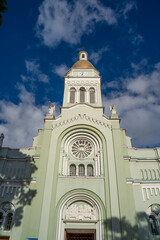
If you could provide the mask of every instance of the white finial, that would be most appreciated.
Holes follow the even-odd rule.
[[[110,106],[110,110],[112,114],[113,115],[117,114],[117,111],[115,105],[111,105],[113,106]]]
[[[49,115],[54,115],[55,108],[56,107],[51,105],[53,104],[50,104],[49,109]]]

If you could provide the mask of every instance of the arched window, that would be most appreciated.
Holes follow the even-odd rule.
[[[0,212],[0,228],[1,228],[3,221],[3,214],[4,213]]]
[[[13,219],[15,208],[13,204],[9,202],[3,202],[0,206],[0,227],[2,227],[5,231],[9,231],[11,229],[12,225]]]
[[[149,220],[151,228],[151,231],[153,235],[158,235],[158,223],[155,217],[156,216],[151,216],[153,215],[149,216]]]
[[[6,219],[5,230],[9,231],[10,230],[12,226],[13,215],[14,214],[10,212],[9,214],[8,212]]]
[[[93,176],[93,167],[90,163],[87,167],[87,176]]]
[[[76,167],[73,163],[71,166],[70,164],[70,176],[76,176]]]
[[[85,176],[85,168],[83,164],[80,164],[79,167],[79,176]]]
[[[140,169],[141,175],[141,179],[144,179],[144,174],[142,169]]]
[[[147,214],[149,219],[150,227],[152,235],[160,235],[160,205],[158,204],[152,204],[147,210]]]
[[[153,168],[152,170],[155,181],[157,179],[156,174],[156,172]]]
[[[80,103],[84,103],[85,101],[85,89],[86,88],[82,87],[80,89]]]
[[[82,58],[85,58],[85,54],[82,54]]]
[[[89,90],[90,94],[90,103],[95,103],[95,89],[94,88],[90,88]]]
[[[146,177],[145,179],[148,180],[148,173],[146,169],[144,170]]]
[[[75,103],[75,95],[76,89],[75,88],[71,88],[70,91],[70,103]]]

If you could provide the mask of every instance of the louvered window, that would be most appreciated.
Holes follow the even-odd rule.
[[[82,87],[80,89],[80,103],[84,103],[85,101],[85,89],[86,88]]]
[[[93,166],[92,165],[88,165],[87,168],[87,176],[93,176]]]
[[[90,88],[89,92],[90,90],[90,103],[95,103],[95,89],[94,88]]]
[[[84,165],[80,164],[82,165],[79,165],[79,176],[85,176],[85,170]]]
[[[75,95],[76,89],[75,88],[71,88],[70,91],[70,103],[75,103]]]
[[[76,176],[76,167],[73,163],[71,166],[70,164],[70,176]]]

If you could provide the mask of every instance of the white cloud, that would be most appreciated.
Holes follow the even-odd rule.
[[[99,61],[102,57],[103,53],[110,50],[108,46],[107,46],[105,47],[104,47],[98,50],[97,52],[93,51],[91,53],[89,59],[93,61],[95,64],[99,62]]]
[[[158,68],[157,67],[159,63],[157,65],[156,63],[154,70],[151,72],[147,74],[141,74],[137,76],[133,79],[128,79],[126,88],[131,92],[135,94],[143,94],[143,96],[155,95],[158,97],[159,97],[160,87],[160,69]]]
[[[127,2],[122,10],[123,15],[126,20],[127,17],[129,16],[127,16],[130,11],[136,8],[137,8],[136,2],[134,1],[129,1],[131,2]]]
[[[149,73],[138,74],[134,73],[135,77],[123,79],[120,82],[122,89],[122,91],[115,89],[116,90],[107,96],[103,96],[103,103],[106,108],[107,115],[110,115],[109,110],[109,106],[115,104],[117,108],[118,113],[122,119],[121,126],[122,127],[127,129],[127,134],[133,138],[133,145],[138,147],[153,146],[160,145],[160,137],[159,139],[160,133],[159,123],[160,115],[160,94],[159,96],[160,88],[160,69],[156,67],[159,66],[159,63],[155,65],[153,70]]]
[[[40,64],[35,61],[37,60],[27,61],[26,59],[25,63],[27,72],[27,76],[21,75],[22,80],[24,81],[28,81],[32,82],[37,81],[45,83],[48,83],[50,79],[49,79],[48,75],[47,75],[43,73],[42,72],[40,68]]]
[[[142,36],[142,35],[134,33],[135,34],[131,36],[131,40],[132,44],[139,45],[143,42],[144,42],[144,40]]]
[[[69,69],[65,64],[61,64],[61,65],[54,66],[52,72],[59,76],[60,77],[64,77],[66,73]]]
[[[107,82],[102,84],[102,85],[101,89],[104,90],[109,89],[107,88],[119,89],[119,81],[117,80],[118,81],[115,80],[113,81]]]
[[[19,89],[20,91],[19,96],[20,102],[17,104],[7,101],[0,100],[0,122],[1,120],[0,129],[0,134],[3,133],[5,137],[3,146],[18,148],[22,148],[32,146],[32,139],[33,137],[38,135],[38,128],[42,128],[43,126],[43,120],[49,108],[48,105],[44,105],[38,106],[35,105],[35,98],[33,94],[33,93],[28,92],[23,85],[19,85]]]
[[[143,70],[147,65],[148,64],[148,60],[145,58],[143,58],[138,64],[132,63],[131,62],[131,66],[135,72],[135,73],[139,73],[138,72]]]
[[[76,44],[80,42],[82,35],[91,33],[95,28],[96,23],[100,23],[101,22],[106,23],[109,25],[113,25],[117,23],[117,17],[114,11],[110,8],[103,5],[97,0],[85,0],[87,1],[81,0],[73,1],[72,3],[66,0],[60,0],[62,1],[56,0],[53,1],[49,0],[44,0],[39,9],[40,14],[39,14],[36,27],[37,34],[41,39],[44,44],[50,47],[54,47],[58,45],[62,41],[72,44]]]

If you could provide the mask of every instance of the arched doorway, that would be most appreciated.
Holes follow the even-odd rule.
[[[59,222],[57,236],[57,240],[103,240],[104,238],[103,224],[102,224],[104,217],[102,216],[103,214],[101,203],[96,200],[91,194],[79,192],[71,195],[65,198],[65,200],[61,203],[59,211]]]

